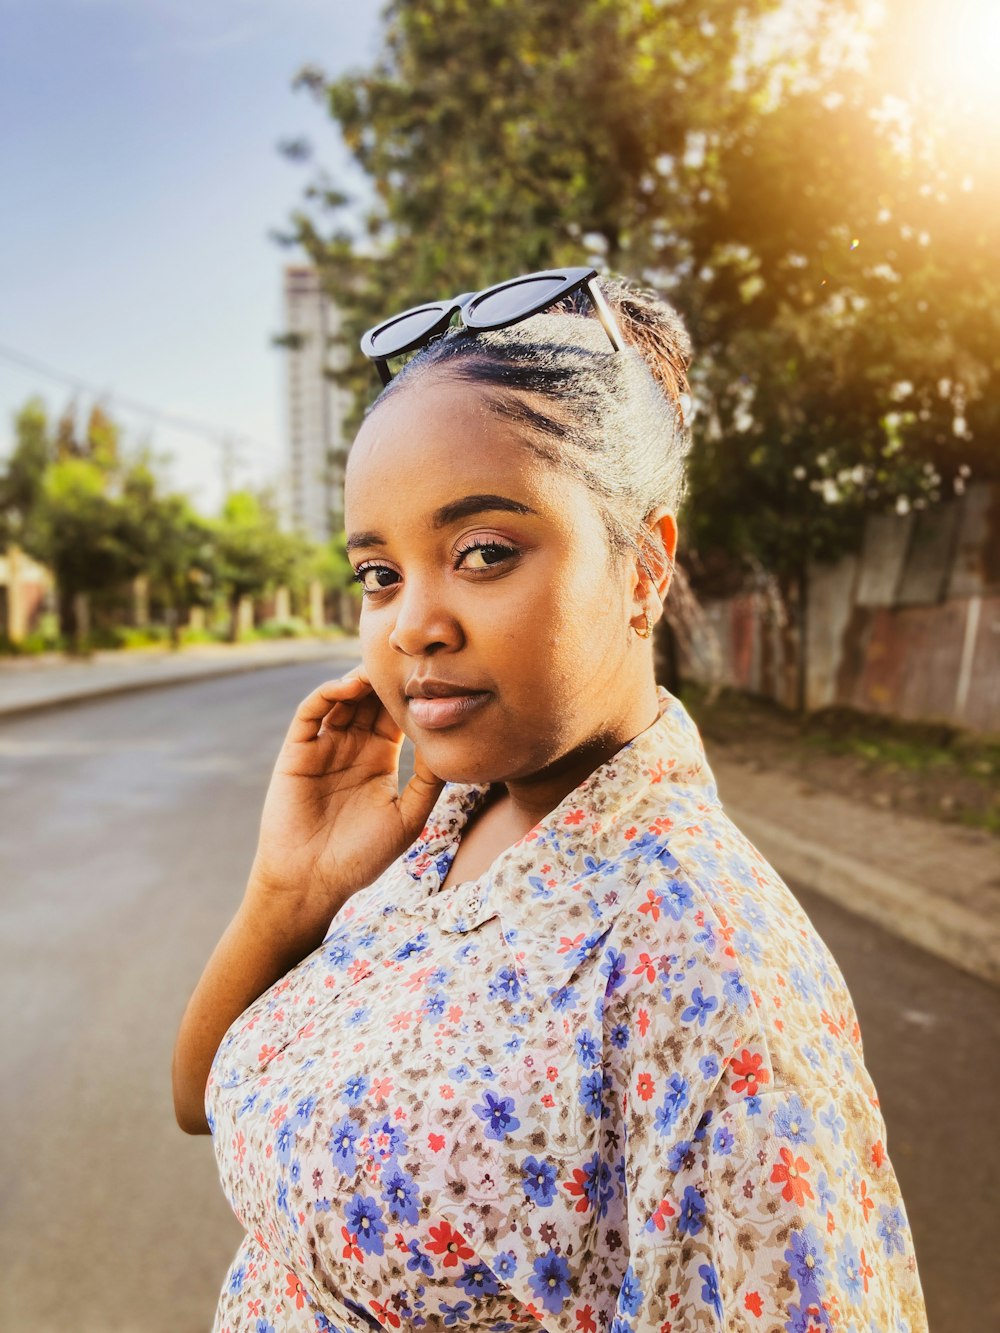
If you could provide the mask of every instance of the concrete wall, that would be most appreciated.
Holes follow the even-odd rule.
[[[830,565],[814,566],[810,576],[807,639],[807,703],[810,710],[838,704],[913,720],[936,720],[1000,736],[1000,485],[978,484],[960,498],[919,514],[872,516],[867,523],[861,551]],[[793,706],[800,651],[793,610],[781,606],[771,582],[754,591],[705,605],[701,632],[717,636],[720,681]],[[706,679],[698,664],[710,654],[687,654],[682,668],[689,678]]]

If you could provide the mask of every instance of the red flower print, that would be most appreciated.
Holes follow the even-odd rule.
[[[548,1065],[546,1071],[546,1077],[549,1082],[553,1082],[557,1080],[558,1076],[558,1069],[556,1066]]]
[[[744,1303],[747,1310],[757,1317],[762,1316],[762,1299],[757,1291],[746,1293]]]
[[[863,1247],[860,1251],[859,1274],[863,1281],[864,1292],[868,1292],[869,1279],[873,1276],[873,1269],[868,1265]]]
[[[669,1217],[674,1216],[676,1211],[667,1199],[663,1199],[649,1219],[650,1223],[659,1231],[664,1231],[666,1227],[666,1222]]]
[[[589,1304],[576,1311],[576,1320],[577,1328],[581,1330],[581,1333],[596,1333],[597,1326],[594,1317],[593,1308]]]
[[[428,1134],[428,1144],[432,1151],[437,1152],[441,1151],[445,1145],[445,1136],[433,1132]]]
[[[568,812],[564,817],[564,823],[570,825],[577,825],[583,822],[585,817],[585,813],[583,809],[578,808]]]
[[[541,1097],[541,1104],[550,1109],[554,1105],[554,1098],[551,1094],[547,1093]]]
[[[370,1091],[371,1095],[376,1101],[380,1105],[387,1100],[392,1090],[393,1084],[391,1078],[386,1077],[384,1078],[375,1080],[372,1084]]]
[[[364,979],[371,974],[371,963],[367,960],[357,960],[352,963],[348,969],[348,975],[355,984]]]
[[[803,1157],[796,1157],[790,1149],[783,1147],[780,1151],[781,1161],[774,1166],[770,1179],[772,1183],[779,1183],[783,1184],[782,1197],[787,1201],[794,1201],[798,1208],[802,1206],[806,1198],[814,1198],[810,1184],[804,1179],[804,1174],[810,1170],[809,1164]]]
[[[453,1005],[449,1007],[448,1014],[448,1020],[453,1024],[457,1024],[463,1016],[463,1009],[457,1005]]]
[[[451,1225],[446,1221],[436,1225],[432,1225],[429,1230],[431,1240],[427,1242],[426,1247],[431,1253],[443,1255],[443,1267],[456,1267],[460,1259],[464,1261],[473,1258],[473,1251],[461,1234],[453,1229]]]
[[[637,1083],[637,1095],[644,1101],[648,1101],[653,1097],[655,1090],[654,1080],[649,1073],[643,1073],[638,1076]]]
[[[656,979],[658,965],[658,961],[651,958],[648,953],[642,952],[639,955],[638,965],[633,969],[632,975],[640,975],[644,974],[647,981],[652,982]]]
[[[565,937],[561,937],[558,952],[564,954],[576,949],[582,942],[585,934],[581,933],[572,939]]]
[[[285,1294],[294,1298],[296,1309],[302,1309],[305,1304],[305,1291],[299,1278],[291,1272],[286,1272],[287,1286]]]
[[[352,1259],[358,1262],[362,1262],[362,1253],[360,1249],[357,1245],[357,1234],[350,1232],[346,1226],[342,1226],[342,1237],[346,1243],[343,1250],[342,1257]]]
[[[391,1327],[395,1328],[399,1328],[401,1324],[401,1319],[396,1313],[373,1299],[369,1304],[379,1318]]]
[[[247,1313],[251,1316],[259,1316],[262,1312],[262,1300],[259,1298],[248,1300],[247,1307]]]
[[[640,914],[649,914],[654,922],[658,921],[661,914],[661,907],[662,899],[651,889],[647,889],[646,897],[647,901],[641,904],[638,910]]]
[[[637,1025],[640,1036],[644,1037],[649,1028],[650,1022],[649,1016],[647,1010],[640,1008],[638,1012]]]
[[[884,1146],[881,1140],[877,1140],[872,1146],[870,1155],[873,1166],[877,1169],[881,1168],[886,1159],[886,1154]]]
[[[858,1199],[860,1205],[863,1212],[865,1223],[867,1224],[870,1212],[874,1209],[875,1205],[874,1201],[868,1193],[867,1182],[862,1178]]]
[[[626,840],[632,840],[637,835],[638,831],[637,827],[632,826],[624,831],[624,836]]]
[[[761,1068],[763,1061],[762,1054],[743,1049],[741,1056],[732,1060],[732,1068],[737,1077],[733,1084],[733,1091],[738,1094],[746,1090],[751,1097],[756,1095],[760,1085],[768,1082],[770,1077],[768,1070]]]

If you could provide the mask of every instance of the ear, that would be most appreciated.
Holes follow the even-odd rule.
[[[658,618],[659,609],[667,594],[673,573],[678,534],[675,514],[664,505],[646,515],[641,541],[641,559],[636,555],[634,567],[635,573],[634,599],[636,612],[649,611],[653,620]]]

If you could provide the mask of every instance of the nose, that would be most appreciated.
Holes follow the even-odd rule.
[[[388,640],[391,647],[405,656],[420,656],[456,649],[463,641],[463,634],[456,618],[443,603],[439,586],[432,580],[411,576],[398,591],[394,601],[395,618]]]

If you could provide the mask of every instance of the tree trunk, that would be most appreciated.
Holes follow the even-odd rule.
[[[809,664],[808,641],[808,611],[809,571],[807,562],[802,562],[796,576],[796,607],[797,641],[798,650],[796,704],[799,715],[805,715],[808,705],[808,670]]]

